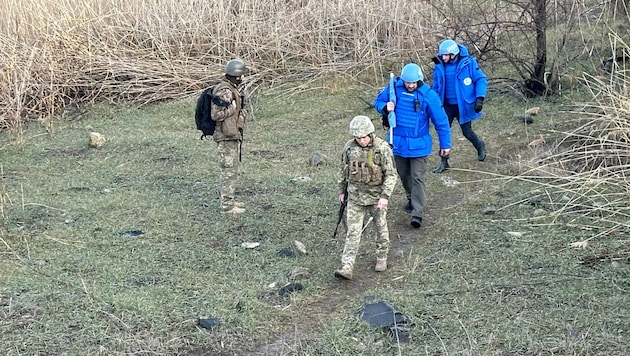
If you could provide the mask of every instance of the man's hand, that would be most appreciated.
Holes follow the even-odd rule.
[[[483,108],[484,98],[482,97],[477,97],[474,105],[474,109],[475,113],[477,113],[481,112]]]
[[[388,206],[388,199],[382,198],[381,197],[378,201],[377,206],[379,210],[382,210]]]
[[[440,149],[440,152],[439,153],[441,157],[445,157],[449,158],[446,156],[448,156],[451,150],[450,148],[448,149]]]

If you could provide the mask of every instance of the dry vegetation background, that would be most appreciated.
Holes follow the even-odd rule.
[[[108,0],[5,0],[0,2],[0,52],[3,59],[0,74],[0,126],[19,133],[21,121],[37,119],[50,124],[50,118],[63,113],[65,108],[96,100],[123,101],[141,104],[184,97],[196,92],[220,74],[226,59],[241,57],[253,68],[250,83],[272,83],[294,79],[310,80],[335,74],[339,77],[373,75],[380,80],[382,71],[397,70],[403,60],[426,58],[433,54],[438,41],[446,36],[465,40],[480,59],[491,60],[493,65],[507,61],[514,67],[517,77],[526,78],[535,45],[527,31],[531,31],[534,2],[525,0],[512,2],[478,0],[441,2],[419,1],[401,1],[229,0],[199,1],[142,0],[136,1]],[[561,25],[557,43],[550,42],[549,47],[559,53],[568,41],[563,36],[574,30],[578,23],[591,21],[599,33],[606,26],[598,20],[615,9],[617,2],[604,4],[570,0],[548,2],[550,24]],[[607,40],[591,43],[585,37],[580,45],[586,58],[608,46]],[[553,68],[564,67],[558,78],[569,72],[563,65],[576,59],[554,56]],[[525,60],[510,56],[523,50]]]
[[[261,1],[251,0],[181,1],[159,0],[150,1],[86,0],[47,1],[43,0],[19,0],[0,2],[1,23],[0,48],[3,57],[0,81],[0,126],[18,129],[21,119],[45,119],[62,112],[65,107],[98,100],[125,101],[140,104],[183,97],[195,93],[220,74],[226,59],[241,57],[252,67],[253,81],[265,79],[271,82],[294,77],[312,79],[332,72],[353,73],[376,68],[384,57],[403,55],[435,45],[435,35],[422,25],[433,22],[427,5],[420,1],[412,6],[380,1],[295,1],[279,0]]]

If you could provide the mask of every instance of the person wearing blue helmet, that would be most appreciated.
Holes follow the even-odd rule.
[[[482,110],[487,91],[488,80],[485,74],[480,68],[475,58],[469,55],[468,49],[463,45],[451,39],[446,39],[439,44],[437,56],[432,59],[435,64],[433,75],[432,89],[436,91],[442,101],[450,126],[457,117],[461,131],[464,137],[473,144],[477,152],[478,161],[484,161],[486,157],[486,145],[472,129],[472,122],[482,116]],[[440,164],[432,171],[439,174],[450,167],[448,162],[449,156],[442,156]]]
[[[430,133],[430,123],[433,124],[439,140],[440,156],[448,156],[451,146],[451,134],[448,118],[443,108],[439,96],[424,81],[424,76],[420,67],[414,63],[409,63],[403,67],[400,76],[395,79],[394,86],[395,98],[390,98],[389,85],[382,89],[374,100],[374,108],[382,115],[387,115],[391,112],[395,112],[396,122],[392,127],[392,146],[397,172],[401,180],[408,200],[404,210],[412,215],[411,224],[414,228],[420,228],[422,221],[424,208],[426,201],[426,182],[425,178],[427,158],[432,152],[432,137]]]

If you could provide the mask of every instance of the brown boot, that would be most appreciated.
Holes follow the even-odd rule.
[[[378,258],[375,267],[375,271],[378,272],[383,272],[387,270],[387,259],[385,258]]]
[[[237,206],[233,206],[232,208],[223,209],[222,213],[227,214],[234,214],[232,215],[240,214],[244,213],[246,210],[245,208],[241,208]]]
[[[353,276],[352,268],[348,265],[344,265],[341,269],[335,271],[334,273],[335,277],[342,279],[349,280],[351,280]]]
[[[240,208],[245,208],[245,203],[234,201],[234,206]]]

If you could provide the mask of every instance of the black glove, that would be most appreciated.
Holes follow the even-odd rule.
[[[482,97],[477,97],[474,105],[474,109],[475,113],[478,113],[482,111],[483,107],[484,98]]]
[[[389,112],[387,109],[387,105],[385,105],[382,109],[383,114],[382,115],[382,122],[383,128],[387,129],[391,126],[389,125],[388,116]]]

